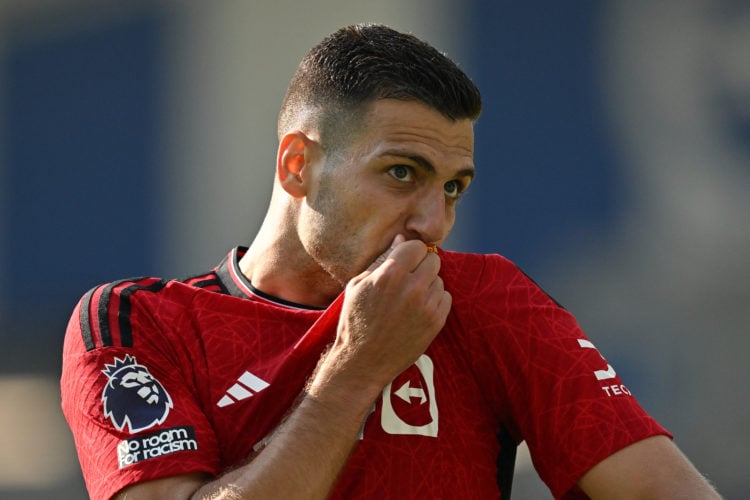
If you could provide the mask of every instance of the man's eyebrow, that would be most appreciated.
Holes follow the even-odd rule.
[[[406,158],[417,164],[426,171],[433,174],[436,173],[436,169],[432,163],[423,156],[396,150],[391,150],[383,152],[382,156],[393,156]],[[467,177],[473,178],[475,175],[475,167],[467,167],[462,169],[456,173],[455,177]]]

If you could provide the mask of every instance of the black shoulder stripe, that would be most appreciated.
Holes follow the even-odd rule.
[[[143,290],[151,292],[157,292],[166,286],[167,282],[163,280],[153,282],[149,285],[139,285],[135,284],[128,287],[121,291],[120,296],[120,306],[118,315],[118,319],[121,339],[121,343],[123,347],[132,347],[133,343],[132,334],[132,330],[130,320],[130,315],[132,308],[130,300],[130,296],[135,292]]]
[[[219,277],[215,270],[205,273],[191,276],[181,279],[180,281],[193,287],[210,290],[219,293],[227,294],[229,293],[221,279]]]
[[[229,290],[225,287],[223,282],[217,277],[217,278],[200,281],[193,283],[193,286],[199,288],[207,288],[214,287],[218,288],[217,292],[225,295],[229,295]]]
[[[219,284],[217,279],[213,278],[207,278],[209,279],[204,279],[190,283],[191,286],[199,288],[203,288],[214,285],[218,285]]]
[[[93,294],[97,290],[98,286],[88,291],[81,300],[81,303],[79,311],[79,319],[82,337],[83,337],[83,341],[87,351],[91,351],[96,347],[93,339],[93,335],[91,327],[89,310]]]
[[[115,281],[105,286],[99,299],[98,316],[101,341],[103,346],[112,346],[113,344],[109,320],[109,308],[111,296],[113,289],[125,282],[142,280],[144,278],[129,278]]]
[[[223,294],[229,295],[231,293],[230,292],[221,279],[216,274],[216,283],[219,288]]]

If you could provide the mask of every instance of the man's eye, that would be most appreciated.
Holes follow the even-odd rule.
[[[458,198],[462,191],[462,187],[461,183],[457,180],[453,180],[448,182],[444,184],[444,190],[447,196],[451,198]]]
[[[395,165],[389,169],[389,173],[398,180],[403,181],[407,181],[411,180],[412,176],[412,170],[409,166],[403,165]]]

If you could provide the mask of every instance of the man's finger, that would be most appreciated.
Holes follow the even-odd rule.
[[[367,269],[368,272],[372,272],[384,262],[388,257],[396,246],[405,241],[405,237],[401,234],[397,234],[394,238],[389,248],[375,259]]]

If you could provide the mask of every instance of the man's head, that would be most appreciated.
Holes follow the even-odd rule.
[[[341,29],[312,49],[304,58],[292,80],[279,117],[279,149],[277,155],[277,172],[269,213],[252,248],[263,249],[249,254],[243,269],[256,286],[286,299],[312,305],[326,305],[351,278],[365,270],[398,236],[437,245],[447,237],[455,220],[455,205],[473,179],[474,124],[482,105],[477,87],[453,62],[423,41],[383,26],[361,25]],[[295,284],[295,291],[279,275],[284,271]],[[256,271],[262,266],[274,272]]]
[[[368,107],[376,100],[389,99],[420,102],[434,109],[450,120],[469,119],[476,120],[481,110],[480,92],[468,77],[454,62],[431,46],[409,34],[404,34],[382,25],[356,25],[343,28],[330,35],[306,54],[292,79],[280,112],[278,126],[279,138],[293,129],[316,130],[322,148],[330,153],[348,142],[348,138],[357,130]]]

